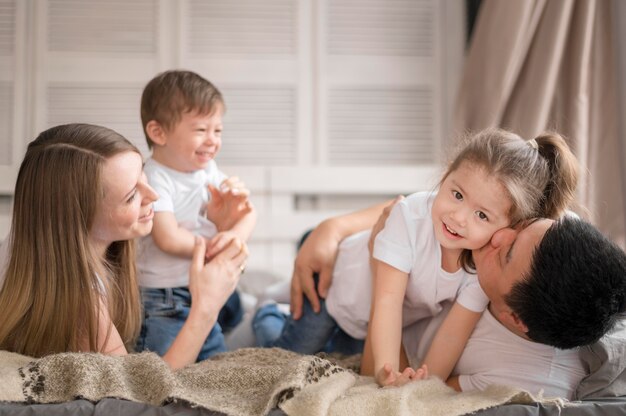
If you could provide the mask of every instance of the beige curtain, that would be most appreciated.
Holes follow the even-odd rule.
[[[624,248],[625,240],[623,176],[621,172],[621,146],[619,137],[615,51],[611,31],[611,2],[607,0],[483,0],[467,57],[454,115],[455,131],[459,133],[497,126],[512,130],[526,138],[531,138],[546,129],[553,129],[565,135],[581,163],[584,172],[579,189],[579,203],[588,209],[586,217],[611,238]]]

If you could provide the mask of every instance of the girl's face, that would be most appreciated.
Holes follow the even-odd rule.
[[[142,157],[137,153],[129,151],[112,157],[105,162],[102,174],[104,196],[97,210],[91,233],[91,237],[96,243],[105,247],[115,241],[128,240],[149,234],[152,228],[153,211],[152,204],[158,197],[155,191],[148,185],[147,180],[143,172]]]
[[[436,238],[443,247],[449,249],[478,249],[488,243],[494,233],[498,230],[509,225],[508,213],[511,207],[511,202],[505,189],[494,177],[488,176],[482,168],[464,161],[456,170],[450,173],[441,185],[432,207],[432,217]]]

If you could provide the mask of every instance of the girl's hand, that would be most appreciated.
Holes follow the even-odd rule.
[[[414,379],[416,373],[411,367],[407,367],[404,371],[400,372],[393,370],[391,364],[385,363],[383,367],[376,375],[376,380],[378,384],[382,387],[391,387],[393,386],[398,387],[408,383]]]
[[[237,238],[232,238],[221,251],[211,261],[205,264],[206,243],[203,238],[196,237],[190,273],[189,288],[192,299],[192,308],[215,318],[220,310],[236,287],[248,256],[247,245]]]
[[[426,364],[423,364],[423,365],[414,371],[414,375],[411,378],[411,380],[424,380],[428,378],[429,377],[428,368]]]

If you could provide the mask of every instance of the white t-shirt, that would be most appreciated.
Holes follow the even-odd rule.
[[[389,215],[384,228],[375,239],[374,257],[408,274],[409,278],[403,305],[403,326],[409,325],[421,319],[438,314],[441,310],[441,302],[455,300],[468,309],[478,312],[483,311],[489,301],[481,288],[475,275],[466,273],[462,268],[451,274],[441,268],[441,247],[435,236],[431,216],[432,203],[436,194],[431,192],[421,192],[410,195],[396,204]],[[329,313],[343,330],[354,338],[363,339],[366,335],[371,303],[372,281],[367,244],[370,236],[370,231],[365,231],[346,238],[340,245],[326,302]]]
[[[216,163],[212,160],[205,169],[187,173],[180,172],[164,166],[150,158],[145,163],[144,170],[149,183],[159,195],[159,199],[153,203],[153,212],[172,212],[180,226],[190,231],[194,234],[209,238],[213,237],[217,232],[216,226],[206,218],[205,211],[210,195],[207,188],[209,184],[218,187],[228,177],[218,169]],[[137,259],[137,264],[140,286],[152,288],[165,288],[187,286],[189,278],[188,273],[191,260],[168,254],[159,249],[154,242],[151,235],[139,239]]]
[[[571,398],[580,381],[587,375],[586,366],[582,360],[578,349],[562,350],[546,345],[530,341],[516,335],[496,320],[489,310],[485,310],[452,373],[459,376],[459,383],[463,391],[482,390],[491,384],[508,385],[526,390],[537,395],[542,391],[545,397],[558,397]],[[443,318],[447,315],[448,303],[446,310],[437,317],[425,319],[403,330],[403,342],[410,364],[414,367],[421,363]]]

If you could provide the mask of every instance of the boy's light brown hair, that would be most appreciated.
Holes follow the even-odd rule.
[[[154,145],[146,130],[147,124],[153,120],[157,122],[167,131],[172,130],[181,119],[184,113],[193,112],[204,115],[211,114],[218,109],[225,110],[222,94],[212,83],[194,72],[182,70],[170,70],[161,73],[154,77],[146,86],[143,91],[141,101],[141,113],[142,125],[149,149]]]

